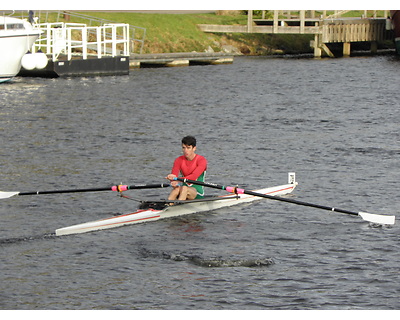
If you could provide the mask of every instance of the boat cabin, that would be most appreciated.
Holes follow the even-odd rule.
[[[20,23],[11,23],[5,24],[0,22],[0,30],[16,30],[25,29],[24,24]]]

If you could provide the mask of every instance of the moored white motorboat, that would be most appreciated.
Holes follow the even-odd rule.
[[[225,195],[206,198],[200,200],[184,201],[171,206],[166,206],[160,209],[149,207],[144,209],[140,209],[132,213],[112,217],[100,220],[94,221],[57,229],[55,232],[57,236],[81,233],[118,227],[126,225],[135,224],[144,222],[155,221],[161,219],[180,216],[195,213],[214,210],[221,208],[263,199],[259,197],[245,194],[231,195],[233,193]],[[298,183],[294,179],[294,175],[290,175],[288,184],[272,187],[256,190],[254,192],[267,195],[276,196],[281,196],[292,192]]]
[[[21,61],[23,58],[31,48],[33,44],[38,38],[42,32],[41,30],[32,26],[28,21],[8,16],[0,16],[0,83],[11,79],[18,74],[21,68]],[[31,57],[43,59],[40,55],[34,56]],[[29,56],[27,60],[32,60]]]

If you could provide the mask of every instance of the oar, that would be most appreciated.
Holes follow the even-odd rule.
[[[130,185],[132,186],[124,185],[116,185],[107,187],[93,188],[78,189],[62,190],[39,191],[23,192],[6,192],[0,191],[0,199],[5,199],[17,195],[23,196],[24,195],[38,195],[47,194],[70,193],[90,192],[105,191],[116,191],[120,192],[135,189],[141,189],[160,188],[169,187],[169,184],[140,184],[136,185]]]
[[[393,225],[395,222],[395,215],[384,215],[374,214],[363,212],[355,212],[338,208],[315,204],[310,203],[277,196],[268,195],[251,191],[248,191],[240,188],[234,187],[229,187],[212,183],[208,183],[180,178],[175,178],[175,180],[185,182],[191,184],[195,184],[208,187],[225,190],[232,193],[241,194],[246,194],[254,196],[261,197],[269,199],[282,201],[299,205],[311,207],[331,211],[353,215],[357,215],[366,221],[378,224],[387,225]]]

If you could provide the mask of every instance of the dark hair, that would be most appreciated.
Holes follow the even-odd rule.
[[[195,147],[196,145],[196,138],[192,136],[187,136],[182,139],[182,144],[189,146],[191,146]]]

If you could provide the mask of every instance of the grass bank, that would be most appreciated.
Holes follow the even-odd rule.
[[[227,15],[221,15],[213,13],[169,14],[127,12],[84,12],[84,14],[117,22],[127,23],[131,25],[146,28],[146,38],[143,53],[157,53],[190,52],[194,51],[201,52],[212,49],[216,52],[220,52],[228,49],[235,50],[243,54],[252,55],[263,55],[281,53],[308,53],[312,52],[308,42],[313,38],[308,35],[280,35],[258,34],[216,34],[204,33],[197,28],[197,24],[247,24],[247,15],[243,14]]]

